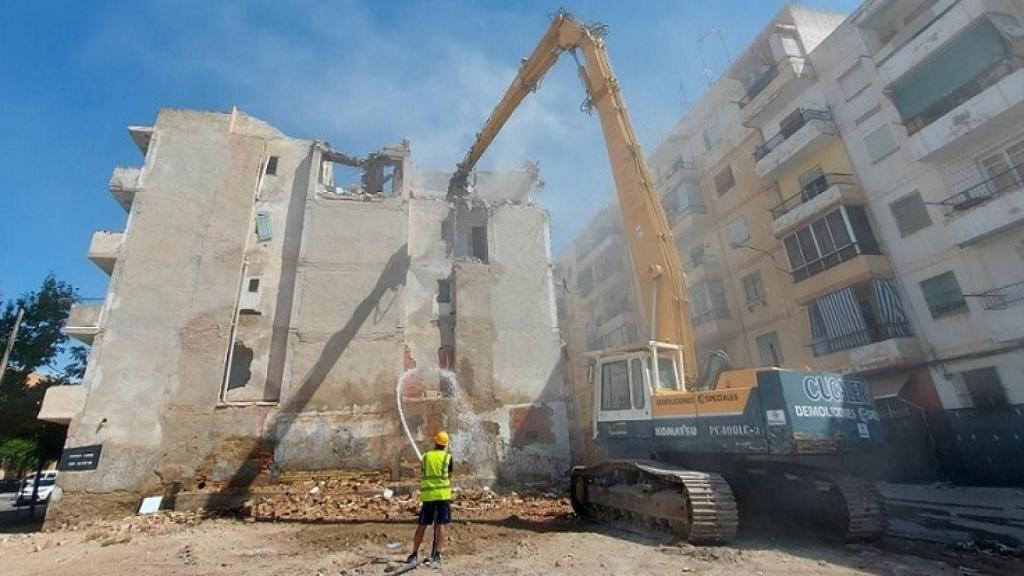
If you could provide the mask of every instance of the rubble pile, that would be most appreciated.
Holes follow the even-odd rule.
[[[359,520],[365,521],[412,520],[418,512],[420,504],[415,487],[407,484],[386,485],[382,478],[368,476],[357,478],[341,479],[334,477],[319,479],[313,478],[285,486],[278,494],[263,494],[247,501],[242,508],[242,514],[258,520],[270,521],[279,520],[328,521]],[[492,519],[501,518],[542,519],[568,515],[571,511],[568,499],[552,493],[521,494],[514,492],[498,492],[486,487],[457,488],[453,489],[452,514],[457,519]]]

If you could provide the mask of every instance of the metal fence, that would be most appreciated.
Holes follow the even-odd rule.
[[[831,187],[839,185],[855,185],[856,181],[852,174],[840,173],[829,173],[821,176],[803,186],[799,192],[785,199],[770,210],[773,219],[777,219],[802,204],[821,194]]]
[[[821,356],[895,338],[908,337],[912,332],[908,323],[890,323],[871,326],[865,329],[834,337],[815,341],[811,345],[815,356]]]
[[[1023,281],[998,288],[979,294],[982,299],[983,307],[988,310],[1000,310],[1005,309],[1013,305],[1024,302],[1024,281]]]
[[[830,112],[826,110],[806,109],[801,109],[799,115],[785,125],[780,127],[780,132],[755,148],[754,154],[755,160],[760,160],[766,156],[809,122],[813,120],[831,121],[832,117]]]
[[[999,195],[1019,189],[1024,188],[1024,164],[1018,164],[963,191],[940,202],[945,208],[945,215],[949,217],[959,212],[966,211]]]

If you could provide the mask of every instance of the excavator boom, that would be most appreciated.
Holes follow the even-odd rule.
[[[563,11],[556,14],[551,25],[531,55],[523,60],[516,77],[486,122],[452,178],[449,187],[449,196],[455,199],[466,194],[468,177],[489,146],[522,101],[539,86],[542,79],[563,53],[568,52],[576,59],[578,73],[587,95],[585,109],[596,110],[600,120],[615,186],[625,236],[631,258],[640,313],[650,331],[650,340],[682,347],[684,383],[696,381],[698,369],[690,322],[690,313],[682,267],[658,193],[635,133],[604,45],[604,28],[599,25],[584,25]],[[583,63],[578,60],[577,53],[582,55]]]
[[[837,375],[767,368],[720,372],[728,365],[725,353],[713,354],[707,370],[698,370],[683,270],[658,193],[635,134],[603,42],[604,26],[582,24],[565,11],[559,12],[533,53],[522,62],[519,72],[451,178],[448,194],[453,203],[469,202],[468,176],[506,122],[563,53],[570,52],[587,95],[583,108],[598,114],[613,176],[640,309],[650,331],[649,341],[636,346],[596,352],[591,370],[594,399],[594,437],[612,459],[590,466],[575,466],[570,475],[570,499],[578,515],[665,530],[696,543],[721,543],[734,539],[739,521],[738,503],[748,512],[758,511],[775,523],[788,519],[850,540],[879,536],[886,522],[881,497],[872,484],[834,471],[842,466],[841,452],[870,448],[877,439],[877,415],[866,387]],[[638,460],[655,454],[656,461]]]

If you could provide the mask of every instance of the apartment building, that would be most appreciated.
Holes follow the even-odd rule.
[[[224,113],[163,109],[154,125],[129,129],[145,159],[143,166],[115,169],[109,189],[128,215],[124,231],[96,233],[88,256],[112,276],[105,299],[74,305],[65,332],[92,346],[82,386],[50,387],[38,416],[69,425],[66,452],[86,449],[98,458],[93,467],[66,471],[59,479],[62,497],[51,505],[47,520],[134,512],[141,497],[179,491],[238,492],[293,471],[350,468],[400,470],[413,453],[404,438],[396,404],[396,383],[406,373],[403,403],[413,435],[425,446],[440,427],[452,432],[454,452],[473,476],[512,482],[556,478],[569,466],[568,427],[550,259],[547,213],[531,201],[538,184],[535,170],[474,174],[474,195],[467,206],[452,207],[445,197],[449,174],[416,169],[407,142],[359,158],[332,148],[325,142],[288,137],[265,122],[234,110]],[[451,369],[480,422],[476,425],[448,399],[458,392],[438,370]]]
[[[794,281],[785,264],[785,252],[772,232],[768,213],[778,201],[775,185],[757,175],[755,154],[763,142],[761,132],[744,125],[746,105],[756,98],[755,107],[783,90],[806,84],[807,54],[843,20],[842,15],[790,6],[782,10],[724,78],[715,83],[650,154],[649,163],[684,267],[698,356],[715,349],[725,351],[736,367],[791,365],[804,366],[812,363],[808,322],[798,316],[799,306],[791,297]],[[578,273],[600,248],[628,259],[615,212],[615,236],[595,231],[599,224],[607,226],[606,208],[560,256],[557,275],[571,287],[580,280]],[[571,368],[574,374],[577,419],[574,430],[587,435],[592,406],[583,363],[570,336],[566,336]],[[589,321],[616,316],[621,308],[612,310],[592,300],[573,298],[572,290],[560,292],[560,318],[575,318],[574,326],[587,327]],[[629,297],[613,296],[607,300],[631,306],[621,318],[634,323],[621,333],[643,336],[645,330],[633,304],[631,272],[627,266],[625,277],[602,285],[603,294],[623,290]],[[587,350],[620,343],[617,339],[587,340]],[[791,63],[789,71],[775,63]]]
[[[1005,466],[1023,446],[1017,434],[1024,397],[1024,227],[1024,85],[1023,2],[1006,0],[916,0],[882,1],[866,1],[812,56],[821,85],[867,200],[877,239],[892,262],[904,310],[924,353],[919,364],[928,371],[935,390],[930,397],[919,390],[900,390],[898,380],[889,391],[921,408],[947,410],[943,418],[930,420],[932,432],[950,449],[950,468],[978,481],[1003,482],[1023,471]]]
[[[589,441],[593,409],[592,390],[587,382],[588,368],[585,352],[614,347],[637,341],[641,338],[629,258],[623,235],[617,204],[603,206],[586,226],[583,233],[571,242],[556,259],[554,275],[556,284],[558,320],[566,353],[566,378],[571,400],[569,408],[570,441],[574,462],[589,462],[593,459],[592,447]]]
[[[789,271],[790,283],[786,291],[799,311],[791,328],[805,349],[804,363],[817,369],[839,372],[870,382],[876,396],[883,404],[907,383],[907,372],[924,361],[924,351],[912,328],[895,279],[895,268],[875,231],[868,200],[835,121],[820,76],[831,70],[830,65],[813,58],[836,34],[809,50],[792,38],[789,29],[776,25],[765,39],[757,39],[728,74],[747,86],[747,96],[739,103],[743,124],[760,132],[763,141],[753,153],[757,176],[771,189],[776,201],[762,216],[783,256],[779,259]],[[918,386],[931,387],[927,377],[913,379]],[[838,28],[840,22],[830,18],[829,23]]]
[[[947,476],[1001,484],[1022,471],[996,465],[1022,446],[1016,431],[1024,402],[1024,193],[1024,40],[1020,0],[870,0],[849,16],[785,6],[650,155],[686,274],[698,351],[725,349],[736,366],[782,365],[836,371],[871,383],[883,417],[892,418],[890,440],[916,454],[918,474],[936,468],[928,452],[934,443]]]

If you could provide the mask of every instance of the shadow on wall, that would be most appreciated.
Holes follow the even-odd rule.
[[[408,246],[404,245],[392,254],[372,290],[357,306],[346,324],[329,338],[317,361],[303,378],[300,385],[290,393],[287,401],[282,403],[275,417],[276,421],[264,427],[265,431],[257,446],[242,462],[265,461],[273,454],[279,439],[285,437],[295,420],[289,416],[302,412],[361,328],[379,306],[387,293],[405,285],[409,265]],[[236,490],[249,488],[260,473],[263,467],[249,466],[243,464],[224,485],[224,489]]]

